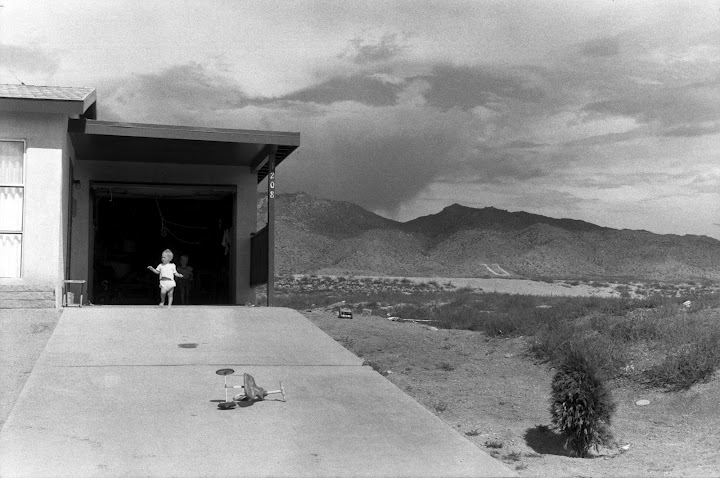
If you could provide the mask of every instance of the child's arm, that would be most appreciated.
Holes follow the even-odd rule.
[[[157,269],[151,266],[148,266],[147,269],[155,273],[156,275],[160,273],[161,272]]]
[[[185,277],[181,274],[177,272],[174,272],[174,276],[180,278],[182,278]]]

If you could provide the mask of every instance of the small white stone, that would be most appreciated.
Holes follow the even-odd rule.
[[[650,404],[650,401],[645,399],[641,399],[643,400],[638,400],[636,403],[636,405],[641,406],[645,406]]]

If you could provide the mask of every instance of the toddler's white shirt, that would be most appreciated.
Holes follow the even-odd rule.
[[[164,264],[160,263],[157,268],[160,272],[159,277],[160,279],[165,278],[169,279],[174,280],[174,274],[177,272],[175,263],[170,263]]]

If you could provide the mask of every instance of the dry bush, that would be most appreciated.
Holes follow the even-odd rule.
[[[658,387],[665,387],[673,391],[684,390],[689,388],[696,383],[708,381],[720,366],[720,327],[706,333],[698,329],[693,331],[696,336],[670,351],[663,362],[654,366],[645,372],[645,376],[649,384]]]
[[[550,408],[551,420],[567,437],[566,446],[580,457],[586,457],[591,447],[609,444],[613,437],[609,427],[617,405],[613,400],[611,393],[588,360],[580,352],[570,349],[552,381],[551,404]]]

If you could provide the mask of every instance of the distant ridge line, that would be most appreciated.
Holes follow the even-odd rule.
[[[489,207],[482,209],[453,205],[436,214],[420,217],[405,223],[387,219],[350,202],[318,198],[305,193],[276,195],[276,270],[282,274],[374,275],[409,277],[487,277],[553,279],[684,281],[720,281],[720,241],[709,236],[658,234],[642,230],[614,229],[570,219],[558,219],[521,212],[511,212]],[[265,195],[258,195],[258,229],[264,227],[267,203]]]

